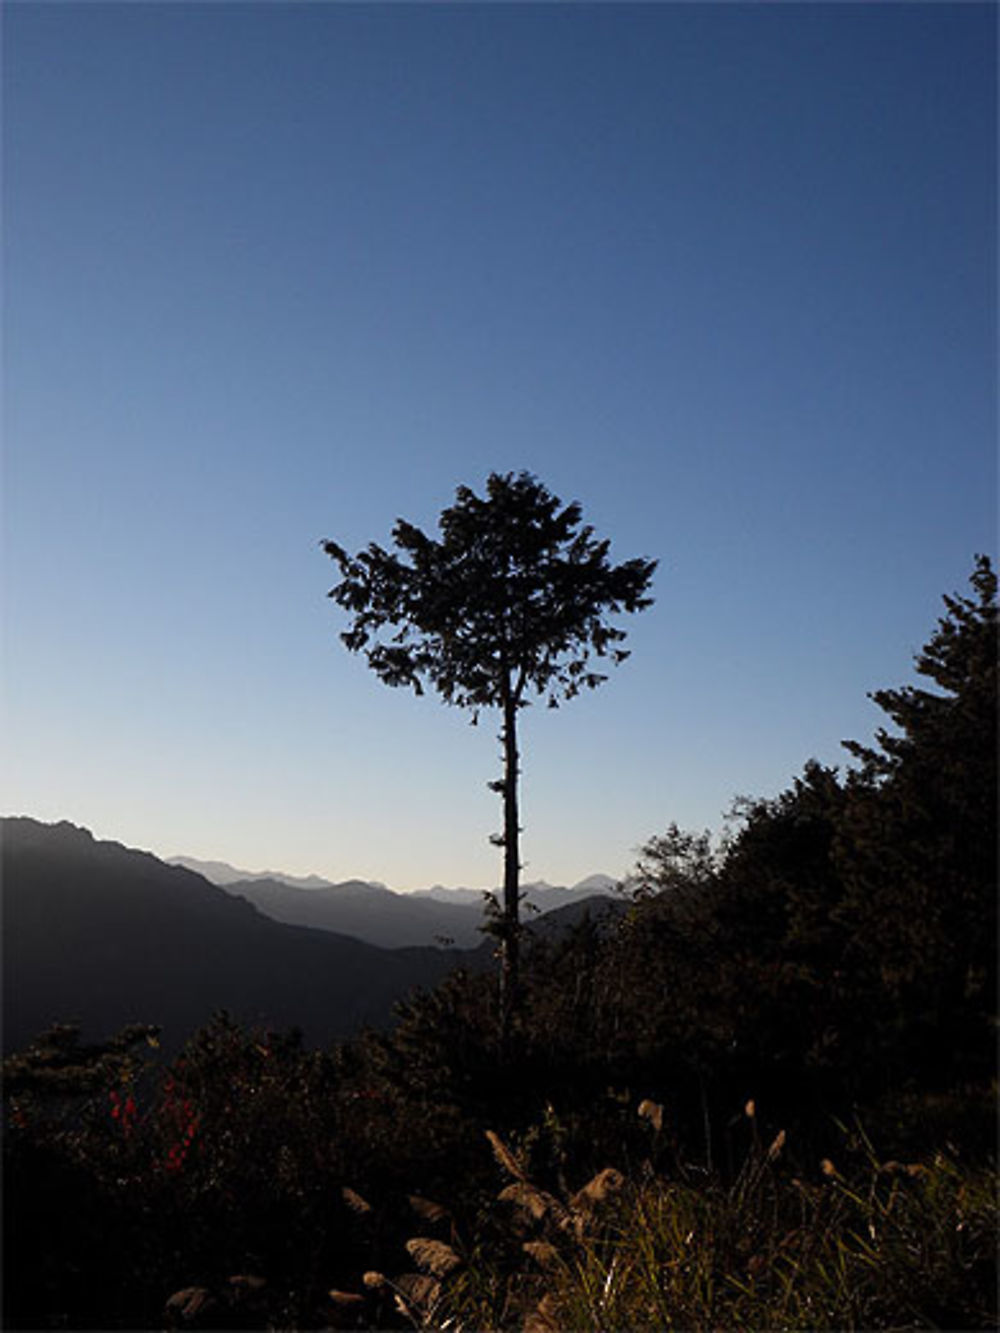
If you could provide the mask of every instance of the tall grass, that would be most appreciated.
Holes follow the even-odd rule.
[[[783,1168],[781,1135],[766,1148],[756,1143],[737,1180],[727,1185],[717,1180],[697,1185],[658,1177],[624,1183],[585,1208],[580,1196],[558,1201],[522,1180],[503,1191],[497,1206],[513,1246],[478,1247],[470,1263],[440,1292],[432,1326],[456,1333],[515,1327],[534,1333],[574,1330],[862,1329],[901,1328],[973,1329],[997,1327],[996,1271],[997,1215],[994,1172],[968,1169],[944,1153],[919,1163],[879,1162],[871,1152],[861,1168],[845,1174],[825,1160],[808,1181]]]

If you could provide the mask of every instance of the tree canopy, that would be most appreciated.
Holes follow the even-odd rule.
[[[629,654],[619,646],[626,633],[605,620],[606,613],[639,611],[652,603],[646,594],[657,562],[636,558],[614,567],[608,560],[610,542],[596,539],[577,502],[564,505],[529,473],[490,475],[483,498],[464,485],[456,490],[456,503],[441,514],[439,540],[400,518],[392,531],[398,555],[374,543],[353,557],[334,541],[323,542],[324,549],[339,565],[343,578],[328,594],[355,617],[342,638],[349,650],[364,652],[369,665],[386,684],[410,686],[420,695],[428,681],[447,702],[463,707],[522,706],[533,691],[554,705],[607,678],[591,666],[593,656],[619,663]]]
[[[504,827],[492,840],[504,848],[503,911],[494,926],[502,941],[501,1040],[505,1040],[518,981],[519,857],[517,715],[533,695],[545,697],[552,708],[607,679],[593,659],[618,664],[629,655],[621,646],[626,633],[607,619],[608,615],[637,612],[652,604],[647,592],[657,563],[639,557],[614,566],[609,559],[610,541],[597,539],[576,501],[565,506],[528,472],[489,475],[484,498],[465,486],[457,488],[455,504],[441,513],[437,540],[401,518],[392,530],[397,555],[374,543],[353,557],[334,541],[323,542],[324,549],[338,564],[343,578],[328,594],[354,617],[341,638],[349,650],[364,653],[369,665],[387,685],[412,687],[420,695],[428,681],[448,703],[469,708],[498,707],[502,712],[503,777],[489,786],[503,797]]]

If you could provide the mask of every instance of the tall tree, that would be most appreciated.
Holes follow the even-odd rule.
[[[629,655],[621,646],[625,633],[607,621],[607,613],[636,612],[652,604],[647,594],[657,562],[638,558],[613,566],[608,559],[609,541],[595,539],[592,527],[582,524],[579,503],[562,504],[531,473],[490,474],[484,498],[464,486],[457,489],[455,504],[441,513],[437,540],[401,518],[392,531],[396,554],[373,543],[354,557],[329,539],[321,545],[338,564],[343,579],[328,594],[354,617],[341,638],[349,650],[364,653],[371,668],[389,686],[408,686],[421,695],[428,681],[448,703],[474,711],[495,707],[501,712],[502,777],[489,785],[503,799],[503,832],[493,840],[504,848],[503,902],[499,930],[502,945],[501,1022],[506,1033],[518,977],[519,907],[518,714],[533,695],[547,698],[550,708],[607,678],[594,668],[594,658],[618,664]]]
[[[855,967],[869,971],[884,1016],[908,1035],[907,1067],[962,1068],[971,1078],[989,1071],[995,1063],[997,972],[997,787],[998,641],[997,577],[987,556],[977,556],[969,595],[944,596],[946,612],[915,662],[916,672],[926,684],[879,690],[870,697],[887,715],[891,725],[877,729],[874,745],[846,743],[861,765],[849,784],[848,820],[841,838],[840,859],[848,890],[842,914],[854,934]]]

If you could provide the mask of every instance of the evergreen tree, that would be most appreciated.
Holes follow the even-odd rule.
[[[872,696],[893,724],[879,729],[873,746],[846,743],[861,765],[849,784],[850,800],[839,852],[848,890],[842,915],[852,934],[851,963],[866,979],[885,1035],[892,1038],[899,1061],[894,1076],[985,1077],[994,1064],[997,924],[997,580],[988,558],[979,555],[971,580],[971,596],[945,596],[946,613],[916,661],[916,671],[928,684],[876,691]]]
[[[607,621],[606,613],[636,612],[652,604],[647,594],[656,562],[636,558],[614,567],[608,560],[609,541],[596,539],[576,503],[564,506],[537,479],[525,472],[489,476],[484,498],[463,486],[456,492],[456,503],[440,515],[438,540],[400,518],[393,529],[394,554],[373,543],[354,557],[332,540],[322,544],[343,575],[329,595],[354,617],[341,638],[349,650],[364,653],[371,668],[389,686],[408,686],[420,695],[428,681],[448,703],[474,710],[497,708],[501,712],[502,777],[490,785],[503,799],[503,832],[492,839],[504,849],[503,909],[497,926],[502,944],[502,1031],[508,1026],[518,970],[519,905],[518,714],[533,693],[547,698],[550,708],[607,678],[593,667],[593,657],[619,663],[629,655],[619,646],[626,635]]]

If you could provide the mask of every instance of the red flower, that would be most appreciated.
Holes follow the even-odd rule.
[[[179,1144],[174,1144],[169,1149],[164,1164],[167,1171],[172,1172],[176,1172],[180,1170],[183,1164],[185,1154],[185,1150],[183,1146]]]
[[[116,1090],[109,1091],[110,1111],[111,1118],[120,1123],[123,1134],[128,1135],[131,1131],[133,1123],[137,1115],[137,1105],[132,1095],[128,1094],[123,1103],[119,1094]]]

